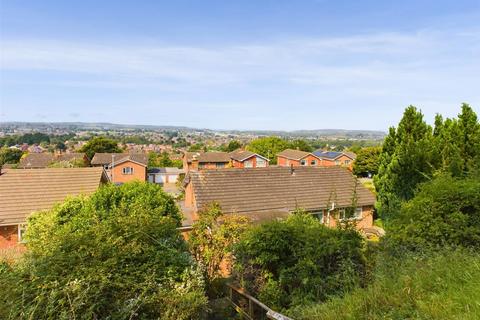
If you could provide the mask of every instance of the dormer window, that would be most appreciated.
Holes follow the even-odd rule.
[[[132,175],[134,171],[135,170],[131,167],[124,167],[122,170],[122,174],[127,175]]]

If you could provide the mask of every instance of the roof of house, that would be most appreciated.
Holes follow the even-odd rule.
[[[91,194],[96,190],[102,182],[109,181],[102,167],[87,167],[85,168],[48,168],[32,170],[30,169],[12,169],[4,170],[0,176],[0,225],[9,225],[23,223],[26,221],[26,217],[33,212],[52,208],[55,203],[61,202],[68,196],[73,196],[81,194]]]
[[[339,167],[319,167],[309,166],[292,168],[288,167],[272,167],[240,169],[225,169],[201,171],[191,171],[187,175],[184,183],[191,183],[195,194],[196,204],[199,209],[214,201],[218,202],[226,213],[253,214],[279,212],[289,212],[297,208],[303,208],[309,211],[321,210],[331,207],[333,201],[336,207],[351,207],[356,190],[356,205],[362,206],[367,205],[374,205],[375,201],[374,194],[357,181],[349,170]]]
[[[124,161],[129,160],[140,163],[140,164],[147,165],[148,163],[148,156],[143,153],[95,153],[91,161],[91,165],[104,165],[111,164],[112,160],[112,156],[114,156],[115,163],[120,163]]]
[[[218,162],[223,163],[229,162],[231,158],[230,157],[229,153],[225,152],[186,152],[185,155],[189,164],[192,160],[195,155],[200,163],[214,163]]]
[[[237,161],[243,161],[254,156],[260,157],[267,161],[269,161],[270,160],[260,155],[250,151],[239,149],[229,153],[230,158]]]
[[[159,167],[157,168],[152,168],[148,169],[148,173],[151,174],[181,174],[186,172],[182,169],[181,169],[174,167]]]
[[[29,153],[22,158],[19,163],[19,167],[24,168],[45,168],[49,166],[52,162],[69,161],[79,159],[83,159],[86,155],[83,153],[64,153],[60,154],[46,153]]]
[[[329,151],[317,150],[313,152],[313,154],[320,158],[328,159],[330,160],[334,160],[344,155],[352,159],[353,161],[356,157],[357,156],[353,153],[349,152],[339,152]]]
[[[311,155],[311,153],[299,150],[291,149],[287,149],[277,154],[277,156],[282,157],[293,160],[299,160],[304,158],[309,155]]]

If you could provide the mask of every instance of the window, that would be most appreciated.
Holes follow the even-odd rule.
[[[339,220],[347,220],[347,219],[351,220],[360,219],[362,218],[362,214],[363,212],[362,207],[357,207],[352,213],[352,208],[348,209],[348,210],[343,208],[338,210],[339,214]]]
[[[335,165],[340,165],[340,160],[335,160]]]
[[[122,168],[122,173],[125,175],[132,175],[134,171],[135,170],[131,167],[126,167]]]
[[[216,168],[224,168],[225,167],[225,163],[216,163]]]
[[[256,167],[266,167],[267,165],[267,161],[259,157],[257,157],[256,160]]]
[[[349,160],[345,160],[344,163],[345,165],[349,165],[351,161]]]
[[[319,220],[323,225],[324,221],[324,215],[322,211],[318,212],[312,212],[311,215],[315,218]]]
[[[300,164],[303,166],[305,166],[307,163],[305,159],[304,159],[300,161]]]
[[[248,160],[244,162],[244,167],[247,168],[252,168],[253,166],[253,160]]]
[[[314,159],[312,160],[311,160],[310,164],[311,166],[315,166],[317,163],[318,162]]]
[[[18,242],[23,243],[25,243],[24,238],[24,234],[26,229],[26,225],[22,224],[21,224],[17,226],[18,230]]]

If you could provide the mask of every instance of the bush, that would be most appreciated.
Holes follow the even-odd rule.
[[[315,301],[322,301],[332,295],[341,294],[360,284],[365,268],[365,259],[362,251],[363,247],[362,237],[352,229],[331,229],[324,226],[317,220],[306,214],[298,213],[290,217],[285,221],[269,222],[256,227],[245,233],[235,250],[237,278],[240,283],[263,302],[275,309],[280,309]]]
[[[384,254],[379,256],[373,282],[366,288],[358,288],[342,297],[336,297],[325,303],[298,307],[288,312],[294,319],[303,320],[348,320],[357,319],[362,320],[409,319],[470,320],[479,319],[480,309],[480,254],[466,250],[444,250],[436,252],[411,253],[396,259]]]
[[[204,313],[207,302],[202,274],[188,251],[187,245],[177,230],[178,220],[178,209],[172,205],[173,201],[169,196],[147,184],[133,183],[120,186],[105,186],[90,197],[73,198],[47,212],[36,213],[30,217],[26,235],[28,250],[22,262],[10,267],[0,266],[0,318],[11,319],[25,318],[34,319],[150,319],[154,318],[171,319],[199,319]]]
[[[479,247],[480,243],[480,179],[457,179],[446,176],[441,176],[421,186],[415,197],[411,200],[403,204],[399,215],[388,224],[386,241],[394,246],[416,250],[426,247],[447,246]]]

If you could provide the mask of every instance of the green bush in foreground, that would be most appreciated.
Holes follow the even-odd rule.
[[[202,273],[197,267],[184,240],[177,230],[178,221],[176,217],[178,210],[169,216],[171,197],[158,190],[144,193],[153,187],[135,183],[119,187],[107,186],[88,198],[84,197],[73,198],[47,212],[40,212],[30,217],[26,235],[28,251],[23,260],[11,266],[4,264],[0,267],[0,319],[201,319],[207,304]],[[153,210],[143,203],[134,201],[136,194],[150,204],[154,203],[161,206]]]
[[[342,297],[334,298],[325,303],[300,307],[290,310],[290,315],[296,320],[357,320],[404,319],[473,320],[480,319],[480,254],[465,250],[450,250],[446,249],[435,253],[406,255],[400,259],[393,259],[389,256],[381,256],[375,273],[374,280],[367,288],[358,288]]]
[[[331,295],[342,294],[360,284],[365,271],[365,259],[363,253],[363,241],[360,235],[354,230],[331,229],[324,226],[317,220],[306,214],[298,213],[283,221],[267,222],[246,232],[235,249],[237,280],[250,292],[272,308],[279,310],[308,302],[324,300]]]

